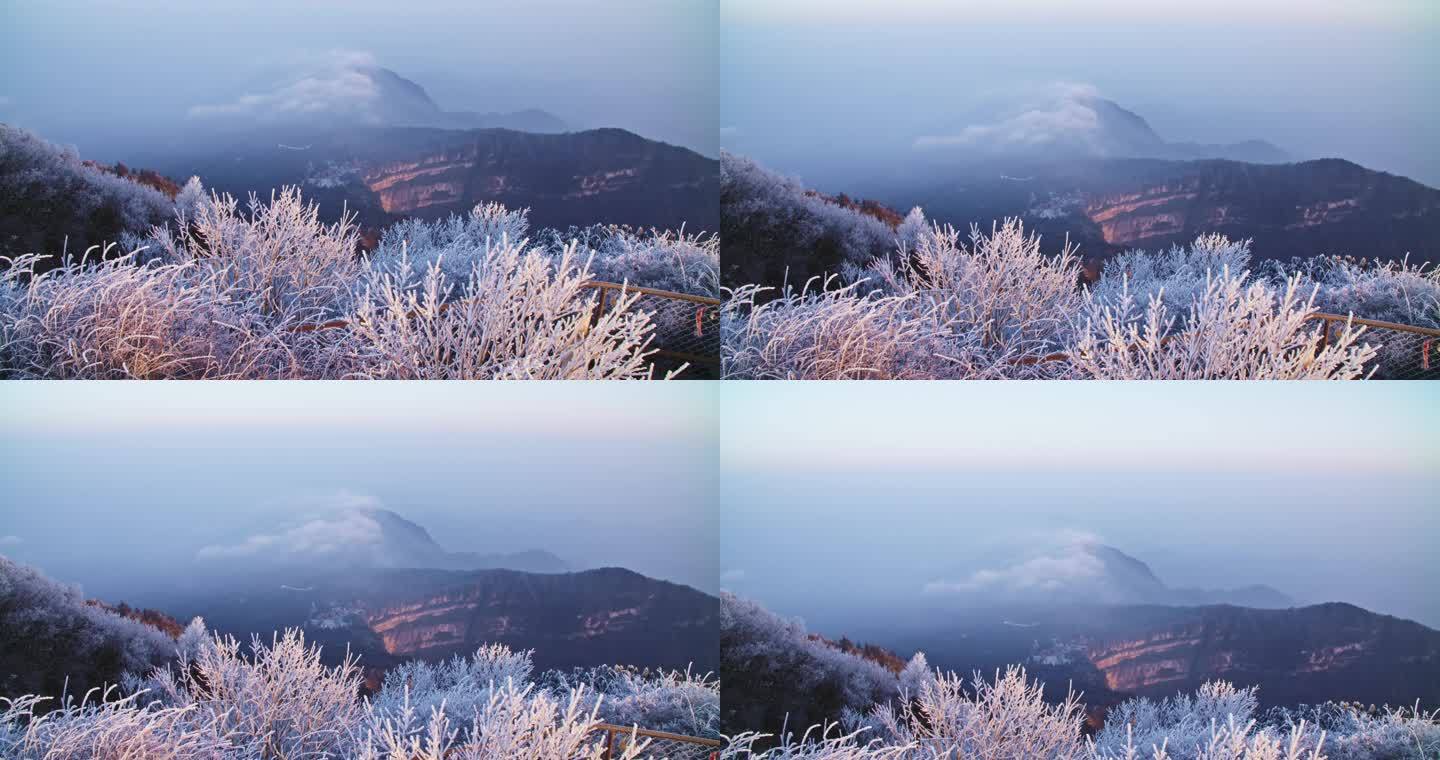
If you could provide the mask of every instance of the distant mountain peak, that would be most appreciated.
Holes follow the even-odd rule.
[[[1097,94],[1089,87],[1068,87],[1060,89],[1051,101],[988,123],[970,124],[950,135],[917,137],[914,143],[915,148],[953,151],[955,156],[966,159],[1004,159],[1014,161],[1056,160],[1080,158],[1147,158],[1175,160],[1222,159],[1260,163],[1282,163],[1290,160],[1286,152],[1267,142],[1253,139],[1231,144],[1169,143],[1141,115]]]
[[[457,570],[507,569],[538,573],[560,573],[570,570],[568,564],[550,552],[538,549],[499,553],[450,552],[436,542],[427,529],[390,509],[371,507],[355,507],[312,518],[270,533],[257,534],[235,544],[205,547],[199,554],[201,560],[240,560],[249,564],[264,563],[282,567],[337,570],[357,568],[409,568]]]
[[[1006,567],[981,570],[958,582],[939,581],[928,584],[925,589],[932,593],[957,594],[972,601],[1048,602],[1110,605],[1153,604],[1183,606],[1222,604],[1257,607],[1288,607],[1294,603],[1289,597],[1267,586],[1256,585],[1230,590],[1178,589],[1167,586],[1144,561],[1092,538],[1082,537],[1046,552]]]
[[[191,107],[190,116],[204,121],[207,129],[242,130],[258,124],[329,129],[358,126],[400,126],[457,129],[502,128],[541,133],[567,132],[568,128],[562,120],[538,108],[529,108],[511,113],[443,110],[421,84],[366,59],[339,62],[304,74],[263,92],[249,92],[229,103]]]

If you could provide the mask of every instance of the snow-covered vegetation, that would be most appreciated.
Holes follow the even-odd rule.
[[[82,161],[74,148],[55,145],[28,131],[0,123],[0,256],[15,256],[44,250],[61,256],[66,250],[79,253],[89,246],[118,241],[122,233],[142,234],[154,225],[163,224],[174,215],[175,205],[167,195],[157,190]]]
[[[1427,327],[1440,327],[1440,275],[1433,269],[1397,263],[1373,264],[1331,257],[1281,264],[1251,262],[1250,242],[1203,234],[1191,244],[1157,252],[1131,251],[1108,260],[1094,282],[1085,284],[1077,251],[1068,244],[1049,250],[1016,219],[971,230],[967,241],[951,227],[929,223],[917,208],[893,229],[872,216],[828,201],[745,158],[722,156],[726,247],[750,245],[737,256],[752,277],[762,275],[777,283],[803,255],[811,259],[810,279],[775,289],[732,279],[723,313],[724,377],[741,379],[1044,378],[1155,379],[1188,378],[1348,379],[1387,375],[1404,360],[1414,364],[1414,342],[1390,333],[1342,325],[1322,339],[1322,324],[1306,317],[1318,311]],[[784,264],[785,273],[759,272],[753,261]]]
[[[643,236],[624,230],[592,237],[598,248],[528,243],[526,214],[488,203],[469,215],[430,223],[408,220],[388,230],[372,256],[359,255],[357,230],[349,219],[326,225],[295,188],[282,190],[267,203],[251,198],[247,208],[225,195],[198,199],[187,184],[174,226],[156,226],[133,252],[97,251],[53,265],[43,255],[27,254],[8,260],[0,279],[0,370],[11,378],[642,378],[651,376],[652,313],[637,307],[633,295],[610,299],[603,314],[596,315],[595,260],[620,277],[634,275],[639,284],[680,285],[713,277],[719,256],[716,242],[661,231]]]
[[[84,693],[90,687],[117,681],[123,672],[144,672],[174,657],[176,642],[158,629],[87,602],[77,587],[54,581],[33,568],[0,555],[0,659],[0,694],[15,694],[34,691],[59,695],[66,688]],[[53,666],[59,663],[71,665],[63,670]]]
[[[1161,700],[1131,699],[1111,709],[1100,732],[1088,737],[1082,729],[1086,713],[1082,694],[1047,702],[1042,686],[1019,667],[972,680],[928,667],[920,653],[898,674],[861,657],[842,652],[807,634],[800,622],[775,616],[752,601],[722,595],[722,660],[726,685],[725,724],[733,734],[722,758],[763,760],[913,760],[940,758],[1067,760],[1420,760],[1440,753],[1440,714],[1329,703],[1317,708],[1275,709],[1260,715],[1255,689],[1239,689],[1225,682],[1207,683],[1197,693]],[[737,687],[751,690],[745,697],[762,705],[729,703]],[[763,724],[784,727],[778,736],[745,729]]]
[[[388,672],[377,694],[362,696],[362,670],[352,656],[329,666],[299,630],[243,645],[232,637],[209,634],[197,618],[177,639],[84,605],[75,590],[60,587],[33,570],[4,561],[5,646],[55,646],[44,641],[78,635],[103,639],[94,647],[71,646],[57,666],[82,667],[84,657],[103,657],[100,646],[124,653],[125,674],[107,685],[97,682],[87,693],[0,699],[0,757],[90,758],[95,757],[195,758],[367,758],[397,760],[456,758],[563,760],[603,757],[606,736],[593,730],[599,722],[718,737],[719,685],[715,679],[674,672],[641,672],[620,668],[545,674],[533,681],[530,654],[490,644],[469,657],[438,663],[411,662]],[[615,758],[651,757],[642,738],[615,752]]]

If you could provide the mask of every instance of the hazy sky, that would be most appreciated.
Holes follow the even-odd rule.
[[[1058,86],[1083,85],[1141,114],[1168,141],[1225,142],[1264,138],[1299,158],[1336,156],[1440,186],[1440,71],[1433,48],[1440,25],[1440,5],[1429,0],[1382,0],[1360,4],[1343,0],[1208,0],[1204,2],[1158,3],[1147,0],[1024,0],[1002,3],[956,0],[899,0],[882,4],[857,0],[725,0],[721,12],[721,145],[831,189],[914,151],[916,137],[953,134],[996,115],[1047,106],[1046,94]]]
[[[302,515],[356,502],[387,507],[420,524],[448,551],[503,552],[545,548],[578,567],[621,566],[709,591],[717,588],[716,449],[715,388],[709,384],[539,383],[61,383],[6,383],[0,398],[0,478],[8,485],[0,510],[0,551],[95,592],[123,593],[127,575],[191,561],[203,546],[232,544],[255,533],[271,533]]]
[[[1430,580],[1440,575],[1440,556],[1433,551],[1440,524],[1434,495],[1440,487],[1440,389],[1426,384],[1186,383],[1013,383],[907,383],[899,394],[894,384],[836,383],[727,384],[721,399],[721,585],[838,635],[875,621],[867,606],[919,600],[927,583],[966,580],[986,571],[1003,573],[1038,555],[1061,556],[1078,534],[1092,536],[1144,561],[1171,587],[1229,588],[1267,583],[1303,602],[1344,601],[1440,627],[1440,603]]]
[[[600,4],[571,0],[532,0],[522,3],[493,0],[416,0],[400,3],[375,0],[255,1],[229,4],[177,0],[5,0],[0,17],[0,120],[34,128],[53,140],[79,144],[82,155],[122,151],[126,141],[182,122],[191,106],[227,102],[243,94],[263,91],[277,80],[309,68],[336,52],[364,54],[420,84],[446,110],[508,111],[540,107],[579,127],[617,126],[714,155],[716,151],[718,0],[614,0]]]

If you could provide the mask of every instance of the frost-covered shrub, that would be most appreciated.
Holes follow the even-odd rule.
[[[637,298],[632,294],[617,299],[602,315],[595,316],[598,294],[584,285],[591,279],[585,265],[575,263],[573,245],[555,263],[541,251],[524,249],[519,243],[508,242],[490,248],[458,287],[434,263],[421,274],[403,257],[390,269],[372,273],[350,326],[363,366],[358,372],[370,377],[398,379],[639,379],[651,376],[648,347],[652,331],[649,314],[632,308]]]
[[[217,278],[217,284],[227,298],[246,304],[247,309],[277,321],[321,321],[343,315],[350,310],[353,284],[359,280],[364,267],[357,255],[359,237],[351,215],[329,226],[319,221],[319,206],[304,201],[298,187],[285,187],[266,204],[251,194],[247,214],[240,211],[238,202],[231,196],[218,196],[196,207],[186,226],[173,235],[166,229],[157,230],[153,243],[168,262],[193,262]]]
[[[1210,277],[1226,270],[1237,273],[1250,270],[1250,240],[1232,241],[1222,235],[1201,235],[1188,246],[1172,246],[1169,250],[1153,252],[1133,250],[1122,253],[1105,262],[1099,278],[1090,288],[1091,296],[1098,301],[1115,303],[1126,293],[1144,303],[1154,297],[1162,301],[1170,312],[1183,314],[1193,302],[1205,294]]]
[[[707,674],[696,674],[689,671],[650,671],[621,666],[602,666],[568,672],[548,671],[540,686],[558,697],[583,687],[587,689],[588,698],[599,704],[599,715],[605,721],[617,725],[634,726],[692,736],[719,738],[720,698],[719,681]]]
[[[599,280],[715,298],[719,296],[720,243],[718,237],[704,234],[690,235],[683,231],[653,230],[641,232],[619,225],[597,225],[587,228],[572,228],[566,232],[548,231],[546,249],[558,256],[571,242],[576,243],[583,256],[590,258],[593,277]]]
[[[1099,758],[1153,758],[1157,760],[1315,760],[1326,756],[1320,752],[1327,743],[1324,733],[1301,721],[1281,729],[1259,726],[1253,717],[1258,704],[1255,688],[1239,689],[1226,682],[1208,682],[1193,696],[1183,694],[1157,702],[1144,698],[1128,700],[1110,711],[1104,726],[1093,739],[1092,751]]]
[[[1373,262],[1338,256],[1327,256],[1283,262],[1267,262],[1266,276],[1276,282],[1299,276],[1303,287],[1316,289],[1315,307],[1324,312],[1434,328],[1440,327],[1440,270],[1428,264],[1412,265],[1405,261]]]
[[[609,753],[604,734],[592,731],[598,722],[595,708],[585,711],[586,695],[582,689],[572,692],[567,699],[558,700],[530,685],[522,687],[509,680],[506,684],[491,691],[484,705],[478,708],[470,721],[456,725],[443,712],[435,711],[425,721],[412,709],[402,709],[399,715],[376,716],[359,751],[352,755],[360,760],[489,760],[496,758],[524,758],[534,760],[633,760],[647,756],[648,740],[631,741]]]
[[[436,711],[443,712],[452,723],[469,721],[479,709],[486,705],[495,691],[511,683],[522,686],[528,682],[533,667],[531,650],[514,652],[504,645],[495,644],[482,647],[469,658],[456,657],[438,664],[415,660],[405,663],[387,672],[381,689],[371,700],[372,709],[378,714],[397,716],[407,707],[427,716]]]
[[[977,376],[974,369],[1008,364],[1011,375],[1048,368],[1039,360],[1063,347],[1075,316],[1085,302],[1078,286],[1081,265],[1073,247],[1067,246],[1053,256],[1042,253],[1039,236],[1026,235],[1020,219],[1009,219],[986,235],[972,225],[968,246],[953,227],[936,226],[918,235],[913,248],[900,248],[898,263],[878,258],[871,267],[875,277],[890,292],[933,304],[944,331],[973,337],[962,350],[950,350],[950,359],[963,365],[962,376]]]
[[[11,700],[0,698],[0,758],[145,758],[149,760],[198,760],[202,758],[229,758],[232,745],[219,729],[212,716],[200,716],[190,707],[168,707],[143,703],[141,694],[115,699],[113,690],[95,698],[69,702],[55,709],[46,710],[48,699],[32,696]]]
[[[847,708],[857,712],[868,712],[876,703],[885,704],[900,694],[896,675],[875,662],[837,649],[810,637],[801,621],[781,618],[753,602],[722,591],[720,625],[723,727],[731,734],[754,729],[778,730],[782,725],[803,726],[838,720]]]
[[[90,689],[118,683],[126,671],[145,672],[175,657],[175,641],[154,627],[87,603],[78,588],[51,580],[34,568],[0,556],[0,657],[0,695],[35,693],[58,697],[84,696]]]
[[[412,218],[400,221],[384,229],[378,245],[370,256],[372,268],[382,271],[395,268],[402,258],[407,258],[419,272],[438,264],[451,281],[463,281],[475,265],[483,262],[492,247],[499,247],[506,242],[520,244],[526,239],[529,230],[528,209],[509,210],[500,203],[480,203],[466,216],[453,214],[442,220],[428,221]]]
[[[1078,286],[1079,260],[1069,246],[1052,257],[1041,252],[1039,237],[1026,235],[1019,220],[1010,220],[985,235],[973,227],[968,245],[952,227],[930,227],[916,236],[914,248],[900,247],[897,263],[887,258],[874,259],[865,279],[832,288],[833,278],[817,289],[787,290],[771,301],[766,288],[747,286],[731,291],[722,312],[722,357],[727,377],[753,379],[964,379],[1057,377],[1068,373],[1068,364],[1046,359],[1066,346],[1076,314],[1086,302]]]
[[[212,199],[197,176],[192,176],[181,189],[174,201],[176,215],[179,220],[187,220],[195,218],[201,212],[203,207],[211,203]]]
[[[871,722],[890,743],[913,746],[922,751],[932,751],[937,755],[956,753],[962,757],[1004,758],[1077,758],[1083,754],[1080,729],[1084,707],[1073,693],[1063,702],[1051,705],[1044,700],[1042,684],[1028,680],[1023,668],[1011,667],[992,681],[977,678],[969,689],[958,675],[944,672],[922,683],[919,691],[897,705],[878,705],[871,715]]]
[[[747,284],[777,284],[788,277],[800,281],[863,269],[874,258],[888,256],[895,247],[897,232],[877,218],[837,204],[806,190],[797,180],[772,172],[747,158],[721,152],[721,236],[725,242],[724,263],[726,284],[737,287]]]
[[[887,744],[868,735],[868,728],[847,733],[841,730],[840,725],[832,724],[813,726],[800,736],[790,735],[782,737],[777,745],[767,749],[761,748],[772,737],[758,732],[745,732],[731,737],[720,754],[721,760],[907,760],[918,756],[913,746]],[[936,755],[929,754],[924,756],[936,760]]]
[[[438,253],[428,266],[417,266],[405,252],[365,260],[357,254],[357,233],[349,218],[326,226],[295,189],[285,189],[265,205],[252,197],[248,214],[230,197],[211,196],[175,229],[155,228],[145,250],[122,256],[73,258],[46,272],[38,255],[21,256],[0,273],[0,373],[11,378],[335,378],[358,377],[435,378],[636,378],[649,376],[650,317],[631,296],[615,300],[596,318],[597,293],[584,285],[593,278],[571,245],[555,255],[508,238],[464,250],[468,265],[459,281],[445,275],[450,260]],[[512,231],[523,231],[525,220],[496,206],[482,208],[471,227],[494,227],[509,218]]]
[[[159,670],[146,682],[147,696],[167,706],[191,710],[197,721],[214,726],[229,741],[235,755],[284,758],[311,756],[342,756],[355,746],[355,735],[366,713],[358,697],[361,681],[357,662],[348,656],[342,664],[330,668],[321,663],[319,648],[306,646],[302,631],[288,630],[267,643],[256,637],[251,641],[249,657],[242,654],[239,642],[232,637],[216,637],[210,645],[200,647],[193,658],[183,657],[176,668]]]
[[[143,234],[152,226],[164,224],[175,214],[171,199],[157,190],[83,163],[74,148],[57,146],[24,129],[0,123],[0,255],[15,257],[25,254],[74,252],[119,241],[122,233]]]
[[[920,238],[933,230],[931,223],[927,221],[922,209],[917,206],[910,210],[896,230],[897,245],[906,249],[913,249],[919,244]]]
[[[768,288],[751,285],[731,291],[722,307],[721,322],[723,376],[728,379],[919,379],[939,376],[950,368],[937,356],[950,346],[938,329],[934,308],[916,302],[915,297],[856,292],[863,283],[834,287],[834,278],[821,285],[813,279],[802,291],[787,290],[778,298],[766,299]]]
[[[1319,311],[1436,329],[1440,327],[1440,269],[1427,265],[1412,266],[1405,262],[1374,263],[1339,257],[1325,257],[1274,265],[1272,277],[1298,276],[1303,286],[1316,290],[1315,306]],[[1423,339],[1376,331],[1386,336],[1378,356],[1377,377],[1390,376],[1415,367]]]
[[[1294,708],[1281,707],[1273,708],[1260,717],[1259,723],[1273,731],[1281,731],[1302,723],[1313,726],[1316,731],[1325,733],[1323,751],[1333,760],[1371,760],[1375,758],[1392,758],[1396,760],[1422,760],[1440,756],[1440,711],[1425,712],[1416,708],[1366,707],[1355,703],[1332,703]],[[1311,742],[1316,741],[1315,734],[1306,735]]]
[[[1074,367],[1085,376],[1103,379],[1355,379],[1365,376],[1377,349],[1367,344],[1356,345],[1363,331],[1346,326],[1327,346],[1322,344],[1319,328],[1305,319],[1314,311],[1312,296],[1303,301],[1298,296],[1299,281],[1293,278],[1280,293],[1259,281],[1251,281],[1246,273],[1234,274],[1229,269],[1207,275],[1205,290],[1191,302],[1187,314],[1176,320],[1159,294],[1149,296],[1147,308],[1140,309],[1134,296],[1123,287],[1115,301],[1095,300],[1089,304],[1086,326],[1069,354]]]
[[[1253,719],[1253,690],[1238,690],[1224,683],[1207,684],[1194,696],[1184,695],[1160,702],[1142,699],[1131,700],[1112,710],[1103,729],[1091,739],[1082,735],[1084,708],[1075,694],[1058,703],[1046,703],[1041,685],[1028,679],[1022,669],[1013,666],[991,680],[977,679],[969,689],[955,674],[938,674],[911,700],[877,706],[864,725],[844,733],[835,725],[815,725],[799,735],[781,737],[778,746],[765,750],[766,735],[748,731],[733,738],[722,757],[738,760],[842,759],[851,760],[936,760],[940,758],[981,758],[988,760],[1318,760],[1349,758],[1376,760],[1425,757],[1426,746],[1367,743],[1357,754],[1327,755],[1335,736],[1304,721],[1281,726],[1262,726]]]

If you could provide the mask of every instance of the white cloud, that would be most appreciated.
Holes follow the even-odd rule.
[[[14,100],[10,96],[0,95],[0,107],[8,106],[13,104]]]
[[[335,50],[327,53],[307,66],[311,73],[267,92],[245,94],[227,103],[197,105],[189,109],[189,116],[196,119],[219,118],[250,118],[263,122],[302,120],[321,116],[350,118],[373,123],[380,119],[373,109],[380,96],[380,90],[365,69],[375,65],[374,56],[367,52]]]
[[[6,535],[0,538],[0,546],[14,546],[23,543],[23,540],[19,536],[13,535]]]
[[[1088,84],[1056,83],[1041,89],[1040,102],[1021,109],[1018,113],[991,123],[970,125],[953,134],[920,136],[913,141],[915,149],[936,149],[959,148],[990,152],[1001,152],[1077,144],[1092,150],[1100,151],[1100,119],[1091,101],[1099,95],[1096,88]]]
[[[744,580],[746,574],[743,569],[730,569],[723,572],[720,577],[721,583],[734,582]]]
[[[1083,587],[1105,580],[1106,568],[1104,562],[1094,554],[1094,548],[1102,541],[1098,535],[1084,531],[1062,530],[1040,540],[1055,547],[1047,552],[1006,567],[978,570],[959,580],[940,579],[926,583],[923,589],[926,594],[980,593],[1019,594],[1049,593]]]
[[[382,526],[367,512],[381,507],[379,500],[369,494],[341,490],[307,498],[306,502],[312,507],[319,507],[323,514],[304,518],[302,522],[278,532],[255,534],[238,543],[225,545],[218,544],[202,547],[196,557],[203,560],[230,559],[262,556],[279,559],[317,559],[344,556],[367,557],[380,550],[384,538]]]

